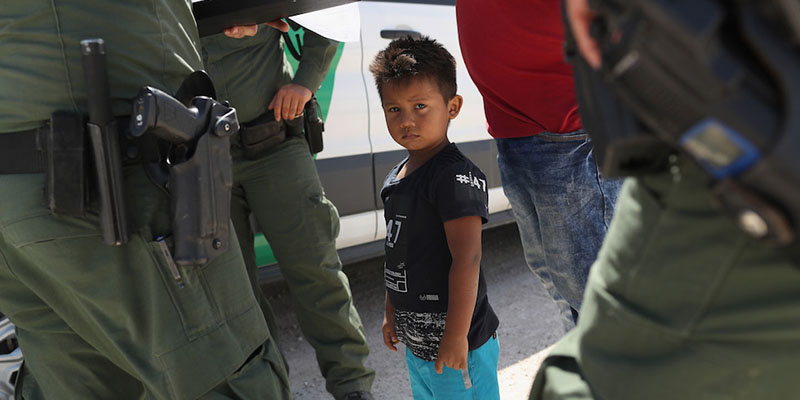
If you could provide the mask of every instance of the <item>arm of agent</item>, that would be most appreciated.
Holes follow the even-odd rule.
[[[597,17],[596,13],[589,8],[588,0],[566,0],[565,4],[566,8],[565,12],[579,51],[590,66],[595,69],[599,69],[602,63],[601,51],[597,42],[590,34],[590,29],[592,21]]]
[[[306,104],[314,94],[310,88],[319,88],[327,73],[339,43],[323,37],[306,28],[303,43],[302,57],[292,83],[284,85],[276,92],[268,106],[268,110],[273,110],[275,120],[279,121],[282,119],[291,120],[302,116]],[[234,38],[242,38],[246,36],[253,36],[257,33],[258,25],[232,27],[224,31],[225,35]],[[289,24],[282,20],[276,20],[265,24],[283,32],[288,32]],[[292,22],[294,28],[300,26]]]
[[[467,368],[467,358],[469,349],[468,336],[469,329],[476,301],[482,252],[481,247],[481,216],[467,216],[444,222],[444,226],[449,249],[453,259],[449,275],[449,293],[447,317],[443,337],[440,344],[435,366],[437,373],[442,373],[444,365],[457,370]]]

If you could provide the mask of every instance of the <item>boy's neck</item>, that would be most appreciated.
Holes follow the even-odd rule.
[[[401,178],[407,176],[427,162],[430,159],[437,154],[448,145],[450,144],[449,140],[446,138],[435,147],[419,151],[408,150],[409,155],[408,160],[403,166],[396,177]]]

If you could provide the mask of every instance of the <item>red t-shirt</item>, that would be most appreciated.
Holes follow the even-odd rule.
[[[485,111],[489,133],[495,137],[504,138],[529,136],[544,132],[566,133],[582,129],[576,101],[571,66],[564,61],[563,49],[564,35],[560,0],[457,0],[456,7],[460,47],[469,74],[483,96]]]

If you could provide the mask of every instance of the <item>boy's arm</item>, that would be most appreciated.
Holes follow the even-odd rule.
[[[385,310],[382,328],[384,344],[390,349],[396,352],[397,350],[396,345],[398,342],[396,331],[394,309],[390,302],[388,294],[386,292],[385,303]]]
[[[481,231],[482,219],[478,216],[467,216],[444,222],[444,226],[449,249],[452,256],[452,263],[449,275],[449,292],[447,318],[444,332],[435,364],[436,373],[441,373],[444,365],[454,369],[463,369],[467,367],[467,354],[469,350],[468,333],[476,301],[479,277],[481,256]]]

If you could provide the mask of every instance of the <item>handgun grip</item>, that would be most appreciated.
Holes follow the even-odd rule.
[[[170,95],[158,89],[146,86],[142,88],[133,103],[133,109],[130,130],[130,136],[138,137],[149,131],[162,139],[175,144],[190,142],[203,132],[206,125],[204,121],[198,121],[199,117],[206,114],[194,106],[188,107]],[[204,102],[198,102],[202,106]]]

